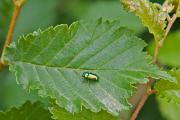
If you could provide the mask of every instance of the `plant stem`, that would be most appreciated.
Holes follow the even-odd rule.
[[[168,23],[167,28],[166,28],[164,37],[159,41],[158,40],[155,44],[154,57],[154,63],[157,64],[159,51],[161,47],[162,47],[167,36],[173,24],[177,18],[176,14],[175,13]]]
[[[154,64],[158,64],[158,56],[160,48],[162,47],[165,40],[173,24],[177,18],[176,14],[172,15],[174,16],[169,20],[167,27],[165,31],[164,37],[159,41],[158,40],[155,44],[154,57]],[[146,101],[149,96],[150,95],[156,93],[156,91],[152,89],[151,88],[152,84],[152,80],[150,78],[149,81],[147,84],[147,88],[150,88],[150,90],[149,90],[146,92],[145,92],[140,101],[133,114],[132,115],[130,120],[135,120],[137,117],[140,111],[144,105]]]
[[[157,60],[158,56],[160,47],[159,41],[156,41],[155,44],[154,54],[154,58],[153,62],[156,64],[159,64],[157,63],[158,59]]]
[[[176,14],[175,13],[168,23],[168,25],[165,31],[165,34],[162,40],[160,41],[159,42],[160,47],[162,47],[165,40],[172,26],[177,18]]]
[[[4,63],[3,65],[1,61],[0,64],[0,71],[3,67],[4,69]]]
[[[15,7],[13,13],[9,27],[5,42],[3,48],[3,52],[5,48],[10,44],[14,30],[17,20],[17,18],[21,10],[23,3],[24,5],[25,0],[13,0],[14,6]],[[0,64],[1,68],[0,66],[1,69],[3,65],[4,67],[4,62],[1,58]]]
[[[137,117],[139,113],[139,112],[142,108],[144,104],[148,97],[148,94],[145,92],[138,105],[136,109],[130,119],[131,120],[135,120]]]
[[[136,109],[130,119],[131,120],[135,120],[137,117],[140,111],[144,105],[144,104],[149,96],[150,95],[156,93],[156,91],[154,90],[150,90],[149,92],[145,92],[138,105]]]

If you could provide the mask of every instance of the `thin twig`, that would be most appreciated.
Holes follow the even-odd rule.
[[[155,44],[154,57],[154,63],[157,64],[158,58],[159,49],[163,46],[165,40],[173,24],[177,18],[176,14],[175,13],[168,23],[167,28],[166,28],[164,36],[161,40],[156,42]]]
[[[5,48],[10,44],[14,30],[17,20],[17,18],[21,10],[23,3],[24,5],[25,0],[13,0],[14,6],[15,7],[13,13],[9,27],[5,42],[3,48],[3,52]],[[0,65],[4,66],[4,62],[1,58]]]
[[[139,112],[142,108],[144,104],[148,97],[148,94],[145,92],[138,105],[136,109],[130,119],[131,120],[135,120],[137,117],[139,113]]]
[[[0,71],[3,67],[4,69],[4,63],[3,65],[0,61]]]
[[[149,92],[145,92],[138,105],[136,109],[130,119],[131,120],[135,120],[137,117],[140,111],[144,105],[146,101],[149,96],[150,95],[156,93],[156,91],[154,90],[150,90]]]
[[[137,117],[140,111],[144,105],[146,101],[149,96],[150,95],[156,93],[156,91],[152,89],[151,88],[152,84],[152,80],[150,78],[149,81],[147,84],[147,90],[148,88],[150,89],[146,91],[148,92],[145,92],[140,101],[133,114],[132,115],[130,120],[135,120]],[[175,13],[168,23],[167,28],[166,28],[164,37],[159,41],[157,41],[155,45],[154,56],[154,64],[157,64],[158,58],[158,54],[161,47],[162,47],[165,40],[173,24],[177,18],[176,14]]]
[[[157,91],[151,89],[152,80],[150,78],[149,81],[146,85],[147,90],[143,95],[139,103],[138,104],[138,105],[130,119],[131,120],[135,120],[137,117],[140,111],[144,105],[146,101],[149,96],[150,95],[156,93]]]
[[[165,34],[163,38],[159,43],[160,47],[162,47],[165,40],[172,26],[177,18],[176,14],[175,13],[168,23],[168,25],[166,29]]]
[[[157,64],[158,58],[157,60],[158,56],[160,47],[159,41],[156,41],[155,43],[154,56],[153,62],[156,64]]]

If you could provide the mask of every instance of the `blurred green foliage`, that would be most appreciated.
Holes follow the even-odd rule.
[[[169,66],[172,67],[180,67],[180,46],[179,48],[180,44],[180,30],[178,31],[176,31],[170,34],[165,41],[163,46],[160,50],[158,58],[158,61],[163,65]],[[152,55],[153,53],[153,51],[155,46],[154,41],[151,45],[150,43],[149,50]]]
[[[12,109],[5,111],[7,112],[1,112],[0,110],[0,120],[52,120],[51,117],[51,115],[47,109],[44,109],[43,103],[42,105],[40,102],[36,102],[32,103],[29,101],[28,101],[22,105],[23,106],[16,108],[17,107],[10,108]]]
[[[5,39],[5,36],[7,32],[11,16],[13,8],[13,5],[11,0],[0,0],[0,46],[1,48],[3,44]]]
[[[166,120],[179,120],[180,116],[179,112],[180,114],[180,105],[178,105],[174,103],[166,103],[168,102],[160,98],[158,99],[159,107],[160,111],[161,109],[162,115],[166,118],[168,119]]]
[[[20,106],[28,100],[33,101],[31,102],[40,101],[44,101],[35,93],[37,92],[30,91],[32,92],[26,91],[19,85],[18,86],[15,79],[15,75],[12,73],[8,71],[10,70],[6,69],[0,72],[0,109],[4,110],[8,109],[12,107],[18,107]]]
[[[101,17],[105,19],[116,19],[121,21],[122,25],[129,28],[134,30],[137,34],[142,33],[145,29],[142,24],[139,20],[139,18],[132,14],[125,11],[122,6],[118,0],[106,1],[99,0],[99,1],[91,2],[87,0],[82,1],[80,0],[70,0],[64,1],[66,0],[61,0],[59,10],[58,8],[59,15],[59,19],[58,23],[70,23],[76,20],[80,20],[79,19],[88,21],[95,20]],[[64,7],[61,7],[62,6]]]
[[[40,28],[43,29],[48,27],[52,25],[55,25],[56,13],[56,6],[58,2],[58,0],[45,0],[47,1],[41,0],[27,0],[23,7],[22,8],[20,15],[18,18],[15,30],[13,37],[13,41],[14,40],[18,39],[19,36],[31,32]]]

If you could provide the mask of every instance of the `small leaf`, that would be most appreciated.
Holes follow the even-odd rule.
[[[33,104],[29,102],[27,102],[24,104],[19,108],[13,108],[6,112],[0,112],[0,120],[51,120],[51,115],[48,110],[45,110],[40,102],[33,103]]]
[[[166,22],[165,20],[166,18],[164,12],[161,11],[161,8],[160,8],[156,5],[152,3],[148,0],[120,0],[123,5],[124,5],[125,9],[131,12],[134,12],[142,21],[145,26],[148,27],[149,31],[149,32],[153,34],[155,38],[155,40],[161,40],[163,37],[165,33]]]
[[[52,118],[56,120],[120,120],[119,117],[115,117],[108,113],[104,111],[101,111],[97,113],[92,112],[89,110],[83,108],[82,112],[78,113],[72,114],[61,108],[57,106],[54,106],[50,108],[50,112],[53,114]]]
[[[147,55],[142,50],[146,44],[143,41],[132,34],[131,31],[121,27],[120,23],[117,21],[111,22],[100,19],[96,21],[88,23],[80,22],[75,22],[69,27],[66,25],[59,25],[55,27],[51,27],[43,31],[40,30],[21,38],[15,43],[11,44],[11,46],[6,49],[3,58],[9,62],[11,71],[14,71],[16,75],[18,83],[27,89],[39,89],[39,95],[43,97],[49,97],[55,99],[57,104],[62,107],[71,112],[80,112],[82,107],[83,106],[92,111],[97,112],[103,109],[107,110],[117,116],[121,110],[130,108],[130,104],[126,101],[132,95],[135,90],[134,84],[145,83],[147,82],[146,77],[161,78],[171,80],[175,80],[164,72],[160,71],[154,65],[150,64],[150,59],[147,60]],[[98,81],[85,80],[81,75],[85,72],[91,72],[95,74],[99,77]]]
[[[159,97],[164,98],[168,101],[170,101],[174,102],[178,104],[180,104],[180,69],[176,70],[173,70],[169,72],[173,75],[171,76],[173,76],[177,78],[177,83],[173,83],[168,81],[161,80],[156,83],[155,85],[155,89],[158,91]]]
[[[175,12],[178,18],[179,16],[180,18],[180,0],[166,0],[166,4],[170,6],[173,6]]]

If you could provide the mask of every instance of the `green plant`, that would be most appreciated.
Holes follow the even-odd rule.
[[[39,29],[26,35],[21,36],[17,39],[11,42],[18,16],[26,0],[13,0],[13,4],[8,0],[2,1],[4,5],[8,5],[10,11],[3,12],[0,16],[6,18],[8,22],[14,4],[14,10],[2,52],[0,66],[3,71],[8,66],[10,71],[14,73],[17,83],[27,91],[38,93],[41,98],[37,97],[35,101],[39,100],[43,103],[37,102],[35,103],[27,102],[18,108],[13,108],[6,112],[0,112],[0,119],[38,119],[77,120],[114,120],[123,119],[120,113],[125,110],[132,110],[132,116],[126,119],[135,120],[137,117],[145,102],[151,94],[155,94],[159,96],[157,101],[161,101],[164,98],[174,102],[179,106],[180,102],[180,87],[179,82],[180,78],[178,62],[162,62],[165,58],[158,59],[160,50],[164,43],[173,24],[180,15],[180,0],[166,0],[162,5],[158,3],[153,3],[147,0],[120,0],[125,10],[132,12],[142,20],[142,24],[148,28],[149,33],[153,34],[155,40],[154,55],[153,59],[144,49],[148,45],[131,30],[121,23],[121,20],[105,20],[103,17],[96,20],[80,20],[69,25],[63,24],[48,28],[44,30]],[[138,89],[137,84],[143,84],[147,88],[141,91],[142,97],[138,102],[135,110],[130,109],[134,106],[130,103],[132,95],[137,99],[135,94]],[[7,26],[3,19],[0,23],[2,31],[7,31]],[[176,34],[175,39],[179,39],[179,30]],[[171,66],[172,70],[166,69],[167,65]],[[84,76],[84,73],[90,73],[91,76]],[[168,61],[175,59],[166,59]],[[2,10],[4,6],[0,6]],[[175,118],[167,118],[173,120]],[[7,75],[11,76],[9,72]],[[161,106],[163,107],[163,102]]]

